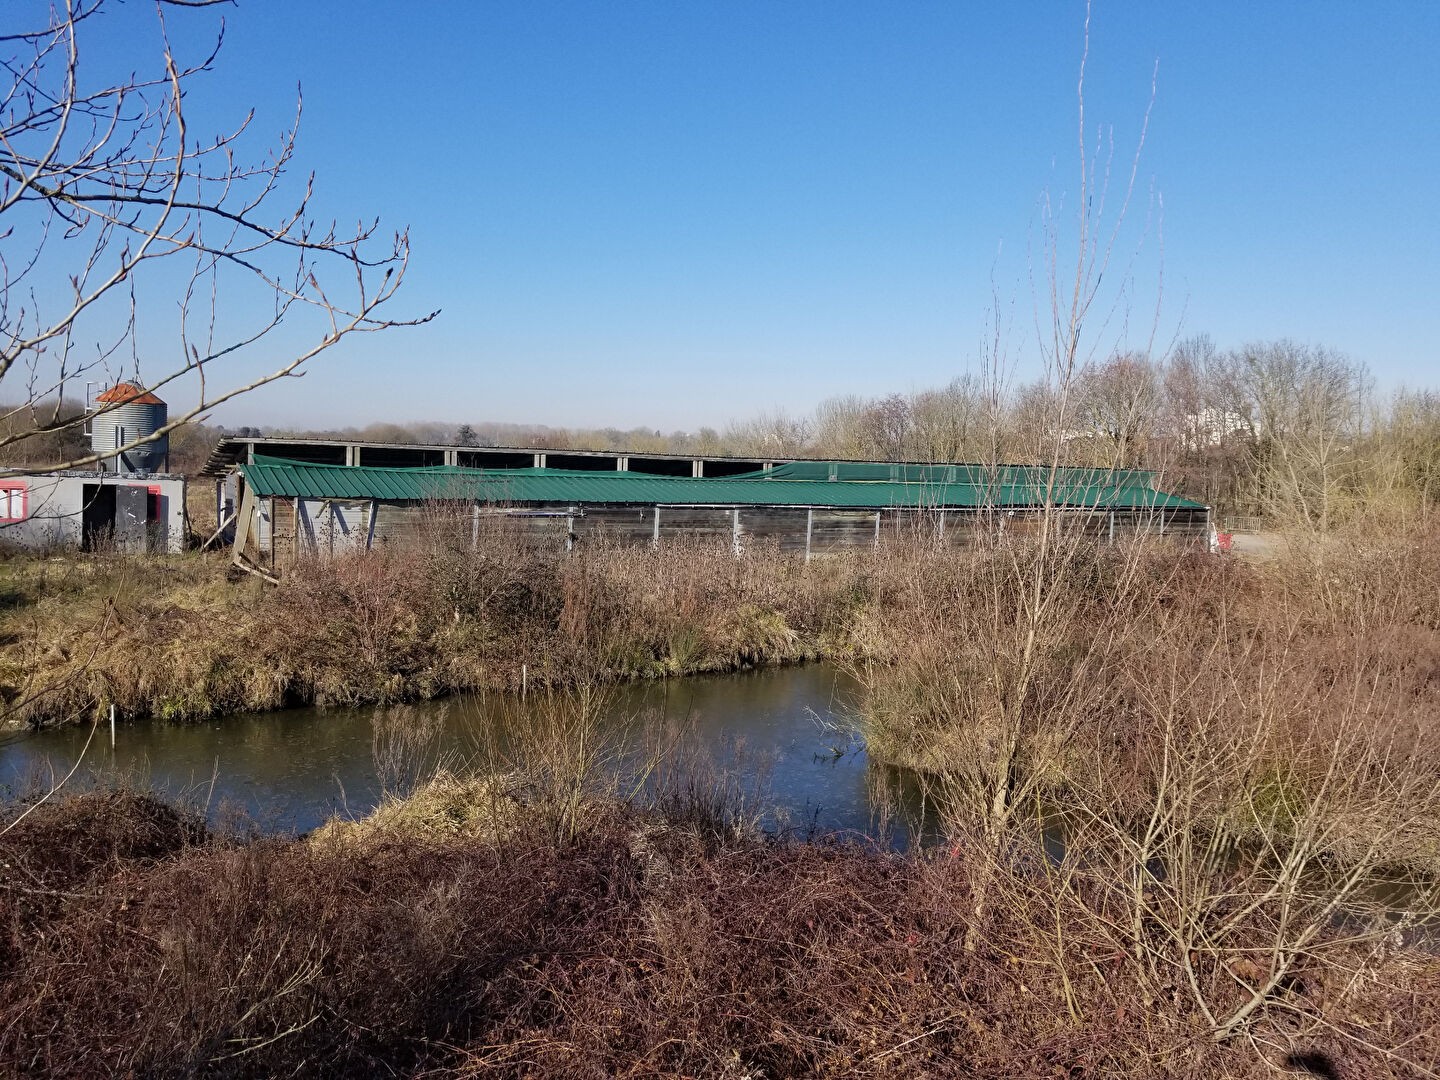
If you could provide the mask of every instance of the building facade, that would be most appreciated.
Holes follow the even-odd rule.
[[[181,552],[185,542],[185,514],[186,480],[172,475],[129,476],[98,472],[67,472],[0,478],[0,547],[38,551],[73,549],[135,553]]]

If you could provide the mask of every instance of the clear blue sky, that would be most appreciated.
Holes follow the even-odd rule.
[[[321,359],[305,379],[270,389],[219,416],[230,423],[349,424],[389,419],[500,420],[691,429],[777,406],[801,413],[829,394],[904,391],[942,383],[977,363],[994,284],[1015,313],[1006,338],[1022,373],[1034,357],[1029,270],[1041,193],[1075,189],[1075,85],[1084,9],[1082,3],[637,2],[583,3],[244,0],[232,10],[218,70],[195,101],[214,125],[253,103],[263,131],[281,128],[300,82],[306,99],[300,165],[318,172],[318,206],[345,219],[374,214],[411,230],[415,256],[402,301],[410,310],[444,309],[434,325],[358,342]],[[1158,59],[1158,90],[1123,256],[1141,241],[1150,190],[1164,196],[1163,334],[1208,332],[1223,346],[1282,336],[1333,346],[1371,365],[1383,385],[1440,383],[1440,3],[1158,3],[1096,0],[1086,107],[1092,125],[1113,124],[1120,163],[1132,152]],[[1153,225],[1138,263],[1135,322],[1148,324],[1159,266]],[[112,46],[128,54],[141,43],[117,33]]]

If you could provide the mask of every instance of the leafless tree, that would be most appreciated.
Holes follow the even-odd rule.
[[[74,448],[54,460],[13,471],[76,467],[157,438],[240,394],[302,372],[307,362],[350,335],[423,322],[434,316],[396,320],[385,314],[405,275],[410,252],[407,233],[382,234],[377,220],[346,228],[314,218],[314,177],[291,179],[300,113],[269,150],[253,145],[253,110],[210,139],[196,133],[220,129],[215,120],[190,116],[187,95],[213,69],[224,33],[223,19],[213,22],[213,48],[184,59],[170,46],[169,20],[199,20],[217,0],[156,0],[152,8],[128,8],[112,0],[63,0],[51,6],[26,1],[7,5],[0,31],[0,242],[0,394],[13,403],[0,413],[0,451],[75,426],[77,409],[89,415],[117,405],[90,406],[82,392],[85,382],[131,382],[145,392],[184,392],[191,404],[173,411],[164,429],[102,454]],[[102,43],[121,20],[150,20],[156,48],[138,74],[112,79]],[[254,357],[265,357],[263,373],[255,374]],[[161,323],[174,319],[169,341]]]
[[[809,441],[809,424],[803,419],[796,419],[781,411],[765,412],[746,422],[731,423],[721,437],[733,452],[760,458],[784,458],[802,455]]]
[[[910,402],[911,422],[911,444],[909,456],[921,461],[952,461],[983,460],[989,451],[988,399],[983,379],[976,374],[966,374],[955,379],[944,388],[916,393]]]
[[[1330,350],[1282,341],[1247,346],[1226,356],[1221,382],[1223,416],[1236,418],[1246,430],[1256,455],[1255,472],[1260,506],[1272,516],[1322,532],[1330,529],[1338,503],[1352,478],[1355,450],[1363,431],[1364,405],[1370,382],[1363,367]]]
[[[1131,467],[1144,452],[1153,431],[1160,402],[1160,374],[1147,356],[1129,353],[1114,356],[1100,364],[1089,367],[1079,375],[1077,390],[1077,427],[1097,444],[1098,464],[1118,468]]]

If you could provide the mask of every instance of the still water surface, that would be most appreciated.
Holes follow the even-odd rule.
[[[680,737],[688,761],[703,761],[707,783],[723,777],[732,794],[739,792],[770,828],[851,832],[904,845],[910,837],[905,821],[918,818],[919,796],[892,772],[870,768],[862,746],[847,734],[858,687],[833,666],[816,665],[637,684],[616,688],[606,708],[608,731],[637,751]],[[363,815],[375,805],[382,787],[376,749],[376,708],[345,710],[296,709],[272,713],[234,715],[203,724],[136,723],[119,725],[113,753],[107,726],[97,730],[82,763],[82,772],[101,777],[121,776],[166,793],[198,799],[214,814],[237,810],[270,831],[304,832],[336,814]],[[460,761],[477,759],[503,713],[515,713],[515,700],[473,695],[414,705],[395,719],[435,730],[429,752]],[[90,729],[68,728],[7,737],[0,745],[0,786],[15,790],[52,774],[63,776],[79,758]]]

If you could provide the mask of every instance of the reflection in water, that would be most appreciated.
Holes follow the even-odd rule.
[[[240,812],[270,831],[308,831],[333,814],[362,815],[374,806],[382,789],[406,786],[422,757],[427,765],[473,761],[503,736],[504,716],[518,714],[514,698],[462,696],[394,711],[298,709],[266,714],[243,714],[196,726],[146,722],[120,726],[113,754],[106,730],[96,734],[83,768],[99,776],[121,776],[172,795],[198,799],[215,813]],[[637,684],[616,688],[606,706],[606,726],[636,759],[680,741],[681,758],[759,810],[757,815],[768,828],[852,833],[902,845],[909,841],[912,821],[920,819],[920,796],[906,778],[890,770],[870,769],[862,746],[850,739],[846,717],[858,693],[855,684],[831,666],[813,665],[747,673]],[[0,784],[16,791],[33,779],[67,772],[84,747],[89,728],[70,728],[12,737],[0,747]]]

